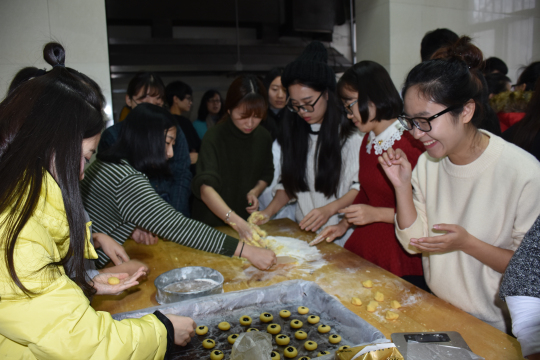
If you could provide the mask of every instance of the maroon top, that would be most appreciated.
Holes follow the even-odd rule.
[[[423,275],[421,254],[411,255],[406,252],[396,238],[394,224],[378,222],[357,227],[345,244],[345,248],[398,276],[415,275]],[[395,213],[396,204],[394,187],[386,176],[378,161],[379,155],[375,155],[375,150],[372,146],[371,154],[367,153],[366,148],[369,135],[365,135],[362,143],[359,156],[360,166],[359,176],[360,190],[353,204],[365,204],[375,207],[393,208]],[[403,150],[412,166],[414,168],[420,155],[425,151],[423,144],[413,138],[407,131],[402,134],[401,139],[394,143],[393,148]]]

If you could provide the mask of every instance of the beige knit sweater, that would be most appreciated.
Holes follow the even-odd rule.
[[[420,156],[411,177],[414,190],[414,202],[418,215],[414,223],[407,229],[401,229],[396,225],[396,235],[405,249],[411,253],[419,251],[408,244],[411,238],[442,235],[433,231],[433,225],[442,223],[459,225],[465,228],[470,234],[487,243],[505,249],[516,250],[524,236],[540,213],[540,163],[532,155],[492,134],[485,132],[490,138],[489,144],[483,154],[472,163],[460,166],[452,164],[448,158],[432,159],[425,153]],[[504,331],[509,323],[506,306],[497,295],[502,275],[474,258],[461,251],[452,251],[445,253],[423,253],[423,265],[426,281],[435,295],[497,328]]]

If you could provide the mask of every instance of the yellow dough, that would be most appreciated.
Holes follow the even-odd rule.
[[[115,285],[120,283],[120,282],[119,278],[115,277],[109,277],[107,281],[110,285]]]
[[[367,280],[363,282],[362,281],[362,285],[366,288],[372,288],[373,284],[371,280]]]
[[[303,356],[298,359],[299,360],[311,360],[311,358],[307,356]]]
[[[196,334],[199,335],[203,335],[207,334],[208,330],[208,327],[206,326],[198,326],[196,329]]]
[[[213,360],[222,360],[224,357],[224,353],[222,351],[218,350],[214,350],[211,352],[210,359]]]
[[[303,326],[303,322],[299,320],[291,320],[290,325],[292,328],[297,329],[301,328]]]
[[[384,300],[384,294],[380,292],[376,292],[374,299],[379,302],[383,302]]]
[[[284,351],[284,356],[287,358],[293,358],[297,356],[298,352],[296,348],[291,346],[288,346]]]
[[[289,318],[291,316],[291,312],[288,310],[281,310],[279,314],[281,316],[279,317],[285,318]]]
[[[351,346],[343,345],[345,346],[341,346],[338,350],[343,350],[351,348],[349,347]]]
[[[362,304],[362,300],[357,297],[353,297],[351,301],[352,304],[357,306],[361,306]]]
[[[317,343],[314,341],[306,341],[304,345],[305,349],[309,351],[313,351],[313,350],[317,349]]]
[[[322,357],[322,356],[330,354],[331,353],[326,351],[322,351],[318,353],[317,356],[318,357]]]
[[[229,344],[234,344],[239,335],[237,334],[233,334],[229,336],[227,340],[228,340]]]
[[[267,323],[273,320],[273,315],[269,313],[265,312],[260,315],[260,320],[265,323]]]
[[[319,322],[320,321],[320,317],[315,315],[310,315],[307,320],[309,324],[315,324]]]
[[[223,330],[221,331],[226,331],[230,329],[231,326],[230,325],[228,322],[222,322],[218,324],[218,329]]]
[[[399,316],[400,315],[396,313],[389,310],[389,311],[386,312],[385,318],[388,320],[396,320]]]
[[[370,312],[374,312],[379,305],[380,304],[376,301],[370,301],[368,305],[367,306],[367,311]]]
[[[300,330],[295,333],[295,338],[299,340],[303,340],[307,338],[307,333],[303,331]]]
[[[267,328],[267,332],[273,335],[279,334],[281,330],[281,326],[277,324],[269,324]]]
[[[271,360],[280,360],[281,358],[279,353],[275,351],[272,351],[271,354]]]
[[[303,315],[308,313],[309,312],[309,308],[303,306],[299,306],[301,307],[298,307],[298,313]]]
[[[340,342],[342,338],[341,337],[340,335],[334,334],[329,336],[329,342],[332,344],[336,344]]]
[[[396,300],[392,300],[391,303],[391,307],[395,309],[397,309],[401,307],[401,304]]]
[[[290,339],[287,335],[281,334],[280,334],[276,336],[276,341],[277,345],[284,346],[288,345],[290,341]]]
[[[241,316],[239,322],[240,320],[240,324],[244,326],[248,326],[251,325],[252,321],[251,317],[247,316]]]
[[[250,328],[245,331],[247,332],[260,331],[258,329],[254,328]]]
[[[327,325],[323,325],[325,324],[321,325],[318,328],[319,333],[328,333],[331,329],[331,327]]]
[[[215,341],[211,339],[205,339],[202,343],[203,347],[207,349],[213,349],[211,348],[215,347]]]

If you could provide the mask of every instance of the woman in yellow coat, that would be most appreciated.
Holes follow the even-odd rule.
[[[52,70],[20,85],[0,103],[0,257],[0,354],[3,359],[161,359],[168,357],[173,344],[186,345],[194,334],[195,323],[191,319],[157,312],[138,319],[114,321],[109,313],[95,311],[89,304],[88,296],[107,287],[106,276],[98,276],[91,280],[87,278],[83,263],[84,258],[97,258],[95,251],[89,240],[89,233],[79,192],[79,178],[83,177],[84,163],[89,160],[97,145],[103,125],[102,110],[104,100],[98,86],[85,75],[64,66],[65,53],[60,44],[50,43],[44,49],[45,61],[54,66]],[[116,289],[120,291],[136,283],[135,278],[124,278]]]

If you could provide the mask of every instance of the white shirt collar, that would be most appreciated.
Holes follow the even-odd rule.
[[[394,144],[394,142],[400,140],[403,133],[406,129],[401,124],[398,119],[395,122],[383,131],[383,132],[376,136],[372,130],[369,134],[366,150],[370,155],[372,146],[375,150],[375,155],[380,155]]]

